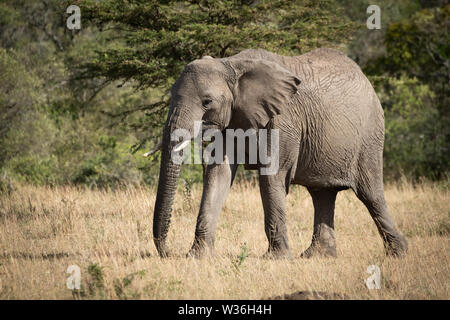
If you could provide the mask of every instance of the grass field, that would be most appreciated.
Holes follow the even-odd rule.
[[[290,246],[295,258],[291,260],[268,260],[260,258],[268,248],[264,232],[262,205],[257,185],[248,182],[234,185],[221,214],[217,235],[215,256],[199,260],[184,258],[193,240],[196,217],[201,194],[201,186],[194,187],[191,192],[180,188],[176,198],[168,242],[173,257],[161,260],[157,255],[152,239],[152,221],[155,193],[154,189],[131,187],[117,191],[94,191],[86,188],[17,186],[12,193],[0,195],[0,299],[262,299],[300,291],[317,291],[340,295],[350,299],[450,299],[450,201],[448,188],[427,183],[414,186],[406,183],[386,186],[386,197],[391,212],[400,230],[408,238],[410,250],[405,259],[385,258],[381,239],[366,209],[351,191],[340,192],[336,203],[336,223],[338,258],[314,258],[309,260],[299,259],[299,255],[311,243],[313,211],[311,198],[303,187],[293,186],[287,199],[287,215]],[[71,265],[78,265],[81,271],[81,292],[73,292],[66,287],[67,269]],[[369,265],[377,265],[381,270],[381,290],[367,290],[364,280],[370,276],[365,272]]]

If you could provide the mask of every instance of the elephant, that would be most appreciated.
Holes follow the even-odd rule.
[[[193,122],[202,121],[206,128],[227,129],[279,129],[279,167],[275,174],[260,175],[258,179],[264,214],[264,227],[268,242],[268,249],[264,256],[271,258],[293,258],[289,247],[286,223],[286,198],[291,183],[306,187],[312,198],[314,209],[314,226],[311,244],[299,257],[308,258],[315,256],[336,257],[336,237],[334,227],[334,213],[336,196],[339,191],[351,188],[367,208],[382,238],[386,254],[397,257],[405,256],[408,248],[407,240],[398,230],[388,210],[385,199],[383,179],[384,112],[372,85],[355,62],[339,51],[327,48],[320,48],[298,56],[283,56],[260,49],[248,49],[230,57],[218,58],[206,56],[189,63],[171,88],[170,107],[164,128],[161,149],[161,164],[153,220],[153,239],[160,257],[169,257],[166,239],[170,223],[171,212],[181,165],[172,161],[171,152],[178,143],[170,139],[174,130],[182,128],[193,134]],[[194,242],[187,256],[199,258],[214,252],[215,235],[220,212],[234,180],[238,163],[225,159],[222,163],[208,164],[203,175],[203,191],[196,225]],[[259,169],[261,165],[245,165],[245,169]]]

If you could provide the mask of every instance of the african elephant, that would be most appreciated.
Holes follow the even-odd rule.
[[[341,190],[351,188],[367,208],[374,221],[383,241],[387,253],[396,256],[403,256],[407,250],[407,241],[398,231],[388,211],[384,195],[382,164],[384,137],[384,113],[373,87],[357,65],[344,54],[332,49],[321,48],[299,56],[282,56],[263,50],[245,50],[231,57],[221,58],[204,57],[188,64],[171,89],[171,103],[163,134],[160,173],[154,212],[153,232],[155,245],[161,258],[168,256],[166,241],[180,166],[171,159],[171,151],[178,143],[171,140],[171,133],[178,128],[183,128],[192,133],[194,121],[202,121],[207,125],[222,130],[229,128],[260,128],[279,129],[279,168],[275,174],[258,176],[264,211],[265,232],[268,239],[268,257],[291,257],[287,236],[285,199],[288,193],[290,184],[298,184],[306,187],[312,197],[314,208],[314,228],[311,246],[300,257],[310,257],[314,255],[336,256],[336,241],[334,227],[334,210],[337,193]],[[211,164],[205,168],[202,198],[196,226],[194,243],[188,255],[199,257],[213,250],[219,214],[232,184],[238,164],[225,161],[220,164]]]

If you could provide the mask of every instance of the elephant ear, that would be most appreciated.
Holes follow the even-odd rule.
[[[234,104],[233,108],[235,120],[244,128],[265,128],[270,119],[277,115],[283,113],[287,106],[288,102],[297,91],[297,87],[301,81],[293,74],[279,65],[269,61],[257,59],[252,59],[248,60],[240,60],[230,61],[229,65],[234,71],[236,81],[235,81],[233,90],[234,98]]]

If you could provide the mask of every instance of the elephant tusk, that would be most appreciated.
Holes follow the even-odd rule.
[[[162,146],[162,141],[160,141],[156,146],[155,148],[144,154],[143,153],[143,157],[147,157],[154,154],[160,150],[161,150]]]
[[[186,140],[184,141],[180,144],[175,147],[174,147],[173,151],[176,152],[177,152],[185,148],[190,142],[190,140]]]

